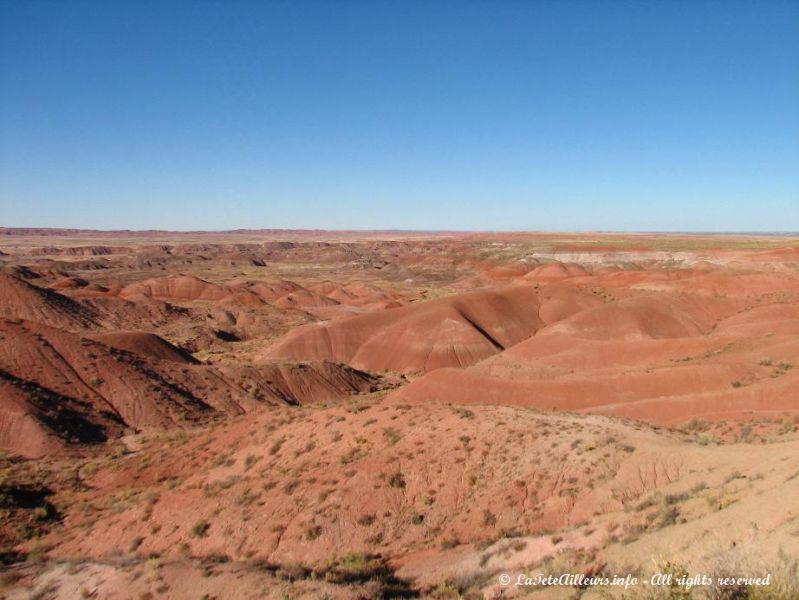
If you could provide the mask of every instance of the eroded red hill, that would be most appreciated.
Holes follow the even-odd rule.
[[[573,290],[553,290],[544,294],[534,286],[519,285],[451,296],[395,309],[310,325],[295,329],[264,352],[262,358],[306,359],[311,358],[345,362],[355,367],[373,371],[422,372],[448,366],[467,366],[500,352],[528,338],[548,323],[543,318],[562,318],[571,311],[592,305],[598,302],[593,296]]]
[[[144,335],[147,344],[141,344],[141,336],[122,336],[127,351],[32,321],[0,319],[0,365],[5,393],[0,398],[0,446],[8,451],[35,456],[76,443],[104,441],[124,430],[166,429],[196,426],[224,414],[239,414],[266,405],[294,404],[341,400],[351,394],[374,389],[377,382],[371,377],[343,366],[325,363],[282,364],[218,367],[176,361],[175,350],[169,350],[170,359],[151,353],[152,337]],[[166,348],[159,342],[156,349],[163,354]],[[119,337],[115,334],[111,339],[120,347]]]

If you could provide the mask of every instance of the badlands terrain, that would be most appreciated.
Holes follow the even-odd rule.
[[[216,233],[0,229],[0,598],[500,598],[798,598],[799,585],[799,237],[783,236],[240,231]],[[580,573],[596,577],[632,574],[644,580],[657,573],[772,577],[769,588],[560,586],[543,589],[500,584],[499,575]]]

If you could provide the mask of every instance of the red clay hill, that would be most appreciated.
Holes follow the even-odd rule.
[[[667,284],[657,272],[649,281],[643,273],[629,273],[635,285],[622,287],[616,273],[572,280],[572,284],[595,289],[604,302],[540,329],[536,335],[465,370],[445,369],[435,371],[397,392],[390,400],[400,402],[440,402],[514,404],[549,410],[587,411],[637,418],[652,422],[680,424],[693,419],[755,418],[766,415],[796,414],[799,409],[799,340],[799,308],[796,303],[799,280],[794,276],[713,275],[713,289],[707,290],[708,275],[686,272]]]
[[[554,290],[543,295],[537,286],[517,285],[455,295],[398,308],[300,327],[292,331],[261,354],[262,359],[292,359],[311,358],[345,362],[354,367],[372,371],[423,372],[442,367],[465,367],[501,352],[528,338],[550,322],[600,302],[594,296],[577,290]]]

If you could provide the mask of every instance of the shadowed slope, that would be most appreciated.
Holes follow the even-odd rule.
[[[0,272],[0,317],[13,317],[38,321],[53,326],[73,330],[97,327],[96,313],[80,303],[54,291],[38,287],[7,273]]]

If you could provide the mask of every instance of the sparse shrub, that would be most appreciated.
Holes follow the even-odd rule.
[[[114,459],[118,459],[126,455],[128,451],[124,445],[120,444],[113,445],[111,452],[111,457]]]
[[[361,552],[351,552],[340,558],[335,557],[326,564],[314,570],[313,577],[337,584],[368,584],[371,591],[368,597],[381,598],[399,598],[416,596],[408,583],[396,577],[393,570],[389,565],[386,559],[380,556]]]
[[[453,409],[453,410],[457,416],[466,419],[471,419],[475,416],[473,411],[461,407],[457,407]]]
[[[676,506],[669,504],[664,504],[661,508],[657,515],[657,525],[661,528],[670,526],[676,524],[678,518],[680,514],[679,510]]]
[[[135,537],[131,542],[129,548],[129,552],[134,553],[132,552],[136,552],[143,542],[145,538],[139,537]]]
[[[276,573],[277,578],[282,580],[291,582],[305,579],[310,576],[311,572],[308,568],[298,563],[287,563],[280,566]]]
[[[492,527],[496,525],[497,520],[495,515],[489,510],[485,509],[483,512],[483,525],[488,527]]]
[[[269,449],[269,454],[273,456],[279,453],[282,446],[286,442],[285,437],[281,437],[272,444]]]
[[[527,547],[527,542],[523,540],[515,540],[511,543],[511,547],[515,552],[519,552],[523,550]]]
[[[384,438],[389,445],[393,445],[397,443],[402,437],[400,433],[396,429],[392,427],[387,427],[383,429],[383,434]]]
[[[387,480],[390,487],[397,488],[404,488],[406,485],[403,475],[398,472],[390,475]]]
[[[680,503],[688,499],[688,493],[681,493],[679,494],[669,494],[664,497],[664,503],[668,505],[672,505]]]
[[[358,446],[351,448],[340,457],[340,461],[342,465],[350,464],[356,460],[363,455],[363,451]]]
[[[697,433],[705,431],[711,426],[705,419],[694,418],[687,422],[680,428],[682,432],[689,433]]]
[[[368,515],[363,515],[357,519],[357,523],[362,526],[369,526],[375,523],[376,517],[373,513]]]
[[[449,549],[454,548],[459,545],[459,540],[453,537],[443,538],[439,546],[443,549]]]
[[[210,523],[204,520],[196,522],[192,527],[191,532],[194,537],[205,537],[210,527]]]
[[[747,424],[742,425],[737,436],[737,442],[749,442],[752,440],[752,436],[753,430],[752,425],[747,423]]]

